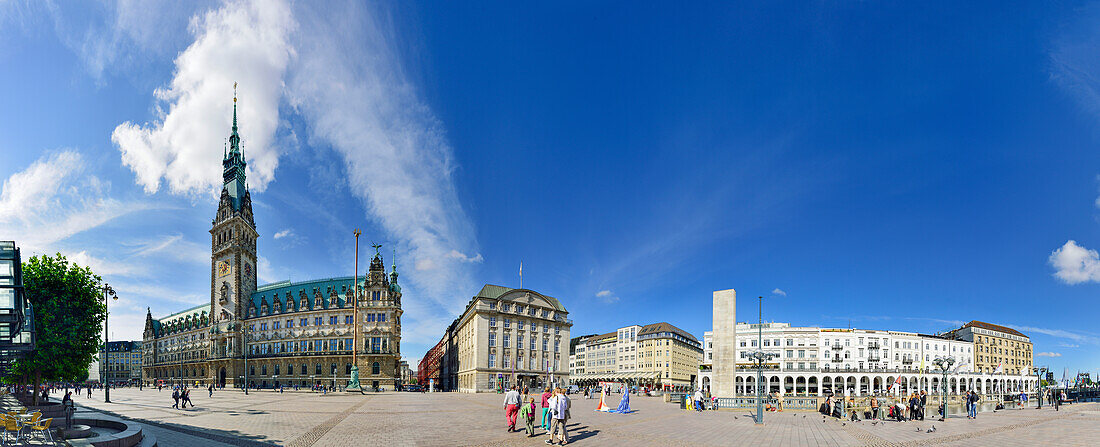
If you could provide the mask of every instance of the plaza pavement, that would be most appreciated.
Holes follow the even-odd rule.
[[[82,411],[101,411],[142,422],[157,438],[160,446],[254,446],[283,445],[297,447],[332,446],[545,446],[542,429],[535,438],[505,431],[502,396],[495,394],[425,393],[331,394],[255,391],[246,397],[241,391],[217,391],[212,399],[201,388],[191,392],[196,408],[173,410],[170,390],[112,389],[112,404],[103,404],[101,390],[92,398],[74,396]],[[822,415],[810,412],[767,413],[765,426],[755,426],[747,411],[686,412],[657,398],[635,397],[630,401],[636,412],[626,415],[593,412],[596,401],[574,395],[569,427],[571,446],[720,446],[741,445],[784,446],[995,446],[1002,447],[1043,445],[1076,446],[1100,445],[1100,404],[1092,403],[1063,406],[1062,411],[1026,409],[980,414],[978,419],[950,418],[947,422],[927,421],[888,423],[822,421]],[[926,432],[934,423],[937,432]],[[612,408],[618,397],[612,397]]]

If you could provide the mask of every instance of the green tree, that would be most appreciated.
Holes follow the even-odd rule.
[[[72,264],[59,253],[54,257],[43,255],[30,258],[23,266],[23,280],[27,297],[33,306],[36,343],[35,349],[25,357],[16,361],[10,371],[9,380],[15,379],[34,384],[33,405],[39,405],[38,387],[45,381],[76,381],[87,377],[88,367],[98,352],[102,342],[100,337],[102,326],[106,317],[106,307],[102,298],[101,278],[93,273],[90,268]]]

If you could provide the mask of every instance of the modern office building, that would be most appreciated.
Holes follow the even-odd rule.
[[[400,358],[402,296],[395,265],[388,276],[378,245],[364,277],[346,276],[297,282],[286,281],[257,286],[257,232],[245,174],[246,162],[240,149],[235,100],[228,151],[222,156],[223,182],[220,201],[210,229],[211,251],[210,302],[157,319],[148,310],[143,340],[144,379],[148,381],[183,382],[242,387],[244,383],[259,387],[286,385],[346,385],[352,376],[354,352],[362,388],[394,387],[401,382]],[[340,262],[341,270],[352,262]]]
[[[447,329],[444,336],[424,357],[418,370],[421,380],[432,377],[434,368],[439,371],[440,389],[445,391],[478,392],[490,392],[516,385],[527,386],[534,389],[553,384],[558,385],[567,383],[569,372],[569,336],[572,325],[568,312],[558,299],[527,289],[516,289],[494,285],[485,285],[469,302],[464,312]]]
[[[5,374],[13,361],[25,355],[35,348],[33,308],[24,291],[20,249],[11,241],[0,241],[0,375]]]
[[[657,388],[689,388],[695,383],[703,356],[702,346],[696,338],[687,332],[668,323],[662,322],[643,326],[635,325],[626,326],[605,334],[581,337],[572,340],[573,350],[570,382],[581,386],[594,385],[601,381],[612,381]]]
[[[99,377],[102,381],[109,380],[112,385],[117,384],[138,383],[142,376],[142,341],[112,341],[107,343],[106,350],[101,349],[94,367],[100,368]]]

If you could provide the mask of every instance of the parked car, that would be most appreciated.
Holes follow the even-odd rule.
[[[419,392],[421,391],[421,387],[422,386],[413,384],[414,385],[408,385],[404,386],[404,390],[410,392]]]

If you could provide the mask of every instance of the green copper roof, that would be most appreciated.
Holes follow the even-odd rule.
[[[528,289],[516,289],[495,285],[487,284],[478,292],[477,297],[497,299],[506,294],[513,291],[523,291],[531,293],[544,298],[548,301],[555,310],[566,312],[566,310],[559,300],[553,297]]]
[[[250,297],[250,303],[257,312],[265,302],[269,307],[269,312],[275,305],[276,300],[283,304],[282,313],[286,313],[286,296],[289,292],[293,301],[292,308],[299,310],[319,309],[328,308],[327,301],[330,289],[335,289],[338,296],[337,301],[338,306],[346,306],[345,295],[352,286],[354,278],[350,276],[346,276],[297,282],[281,281],[260,286]],[[303,291],[307,299],[307,309],[299,309],[294,304],[300,305],[299,300]],[[314,289],[322,294],[322,302],[315,302]],[[361,282],[364,277],[360,276]]]

